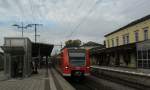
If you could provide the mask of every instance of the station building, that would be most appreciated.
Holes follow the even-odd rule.
[[[99,62],[98,64],[100,65],[119,66],[125,67],[140,68],[150,68],[150,15],[148,15],[144,17],[134,21],[130,23],[125,26],[118,29],[112,32],[105,35],[105,44],[106,48],[98,49],[93,49],[92,55],[96,56],[97,55]]]

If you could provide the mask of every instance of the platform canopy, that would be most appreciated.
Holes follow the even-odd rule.
[[[36,57],[40,55],[41,56],[50,56],[53,48],[55,46],[51,44],[39,43],[33,43],[32,41],[32,57]]]
[[[126,51],[124,52],[129,51],[135,51],[136,49],[136,43],[130,43],[132,44],[121,45],[116,47],[106,48],[100,48],[96,47],[98,48],[94,48],[91,50],[91,54],[96,54],[107,53],[120,52]]]

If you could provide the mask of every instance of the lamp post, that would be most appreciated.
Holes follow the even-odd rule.
[[[26,28],[30,26],[26,25],[24,26],[23,22],[22,21],[21,25],[15,24],[11,25],[17,27],[17,28],[21,28],[22,32],[22,38],[23,36],[24,29],[28,29]]]
[[[34,26],[35,31],[35,45],[38,46],[38,58],[39,58],[38,62],[35,62],[39,64],[39,68],[40,66],[40,62],[41,56],[40,51],[41,53],[40,49],[40,44],[38,45],[37,43],[36,45],[37,40],[37,36],[41,36],[39,35],[37,35],[37,26],[43,25],[41,24],[29,24],[26,26],[30,27]],[[37,69],[34,71],[37,72]],[[37,65],[36,68],[38,67]]]

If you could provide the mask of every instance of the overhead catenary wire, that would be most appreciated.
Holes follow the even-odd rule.
[[[74,14],[72,14],[72,12],[75,13],[75,12],[78,13],[77,11],[80,9],[81,9],[81,7],[84,2],[82,0],[80,0],[79,4],[77,6],[76,8],[74,7],[75,8],[70,10],[70,8],[67,8],[67,6],[66,5],[64,5],[64,8],[66,8],[69,9],[67,13],[65,13],[66,15],[64,15],[64,17],[62,19],[60,18],[61,20],[58,20],[58,18],[55,16],[57,21],[58,20],[58,23],[60,23],[60,24],[67,26],[67,28],[69,28],[69,27],[72,28],[75,25],[73,23],[70,22],[70,17],[72,17],[72,15],[74,15]],[[65,22],[69,22],[64,24],[63,22],[60,22],[63,19],[63,20],[65,20]],[[57,8],[55,8],[55,11],[58,12]],[[67,34],[67,31],[66,32],[64,32],[64,35]],[[68,31],[69,29],[67,29]],[[69,13],[67,14],[67,13]],[[65,6],[66,6],[66,7]],[[63,13],[62,13],[63,14]],[[65,39],[65,38],[64,39]]]
[[[68,21],[70,20],[69,16],[71,12],[77,11],[77,9],[74,9],[74,10],[69,10],[69,13],[68,14],[66,13],[67,15],[64,15],[64,17],[62,18],[55,15],[53,16],[55,20],[59,25],[64,25],[64,23],[62,22],[64,19]],[[55,12],[55,13],[60,13],[60,11],[61,9],[59,9],[57,8],[57,5],[54,5],[54,7],[53,8]],[[72,23],[69,23],[69,25],[68,25],[68,23],[66,23],[66,26],[73,26],[71,25]],[[44,5],[45,3],[43,3],[44,8],[47,9],[46,5]],[[80,8],[82,1],[79,4],[78,8]],[[65,6],[63,6],[65,8]],[[63,14],[63,13],[62,13]],[[61,15],[61,14],[60,15]]]
[[[26,10],[25,5],[20,0],[18,1],[18,0],[14,0],[14,2],[12,2],[14,6],[15,5],[15,7],[17,7],[18,10],[19,10],[20,13],[20,19],[19,19],[20,20],[19,23],[21,23],[21,27],[18,27],[19,30],[21,28],[22,29],[22,36],[23,36],[23,29],[27,29],[27,27],[26,26],[23,26],[24,24],[26,24],[25,20],[27,19],[27,13],[24,12]],[[15,22],[14,24],[16,24],[17,25],[18,21]],[[20,25],[20,24],[19,25]]]
[[[40,9],[41,4],[39,0],[39,4],[35,4],[33,0],[30,0],[28,2],[30,6],[30,11],[32,15],[31,16],[32,16],[32,20],[31,20],[32,22],[30,22],[30,24],[28,24],[31,27],[31,26],[34,26],[35,34],[34,36],[35,36],[35,43],[37,41],[37,36],[41,36],[39,34],[37,34],[37,32],[36,32],[37,30],[36,30],[36,26],[38,26],[38,25],[43,25],[43,23],[41,23],[42,22],[41,20],[42,20],[42,15]],[[39,7],[37,7],[38,5]],[[40,4],[40,5],[39,4]]]
[[[44,16],[42,15],[44,15],[41,10],[42,4],[43,4],[41,0],[38,0],[39,4],[36,6],[36,10],[38,17],[38,23],[39,23],[43,22],[41,21],[44,20]]]
[[[21,22],[25,21],[24,20],[25,17],[26,19],[26,14],[23,12],[25,11],[23,7],[24,6],[21,2],[20,0],[19,1],[17,0],[13,0],[16,2],[13,4],[16,4],[20,12],[21,16]]]
[[[76,32],[78,28],[85,22],[87,18],[93,11],[96,7],[96,6],[100,1],[101,0],[97,0],[94,4],[89,10],[87,13],[87,15],[85,15],[81,21],[73,28],[70,34],[70,35],[67,36],[67,38],[71,38],[73,34],[74,32],[75,34],[75,30]]]
[[[32,16],[31,14],[32,18],[32,23],[40,23],[40,19],[42,19],[41,11],[38,9],[40,9],[40,5],[35,4],[35,2],[36,1],[32,0],[27,1],[29,2],[30,7],[31,11],[30,9]],[[38,0],[38,2],[39,2],[39,1]]]
[[[32,0],[28,0],[30,6],[29,6],[31,13],[32,21],[31,19],[32,23],[35,21],[35,16],[36,18],[33,8],[33,1]]]
[[[79,7],[78,5],[76,11],[78,11],[75,13],[79,13],[77,12],[80,11],[81,10],[81,6],[82,6],[82,9],[84,5],[83,5],[85,2],[85,1],[81,4],[81,2],[79,3]],[[74,26],[74,22],[73,25],[70,30],[71,30],[71,33],[69,34],[71,34],[75,25]],[[69,35],[66,35],[68,36],[64,37],[68,39],[69,37]],[[86,3],[89,3],[87,0]],[[91,3],[91,2],[90,1],[90,3]]]
[[[81,10],[81,6],[82,6],[84,2],[85,4],[85,1],[81,0],[80,1],[77,7],[67,13],[73,12],[74,14],[76,12],[77,13],[79,13],[77,12]],[[71,30],[74,26],[74,23],[69,22],[71,23],[69,23]],[[64,38],[67,39],[69,38],[67,37],[68,35]],[[68,33],[67,31],[66,34]],[[71,17],[72,19],[72,16]],[[69,18],[69,17],[68,16],[68,18]],[[72,15],[73,15],[73,14],[72,14]]]
[[[40,2],[41,4],[45,11],[46,10],[47,10],[48,7],[45,6],[48,6],[44,4],[50,4],[48,3],[44,3],[47,1],[43,2],[42,1]],[[60,23],[58,19],[54,14],[53,18],[54,17],[55,22],[57,22],[57,24],[60,24],[61,22]],[[55,8],[57,7],[53,7],[54,11],[56,12],[57,9]],[[42,13],[41,15],[46,15]],[[48,14],[47,12],[46,14]],[[55,5],[54,4],[54,6],[55,6]],[[44,16],[43,17],[44,19]]]

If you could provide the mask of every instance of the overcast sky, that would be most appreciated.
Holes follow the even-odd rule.
[[[13,24],[17,24],[21,25],[21,21],[22,22],[26,25],[30,23],[34,23],[43,24],[43,25],[38,27],[38,33],[40,36],[37,40],[44,43],[59,44],[69,39],[79,39],[84,42],[93,41],[100,43],[103,43],[104,37],[104,35],[113,31],[127,24],[132,21],[147,15],[150,14],[150,0],[0,0],[0,45],[3,45],[4,40],[3,42],[4,37],[6,37],[17,36],[17,37],[21,36],[21,29],[12,26]],[[24,30],[24,35],[25,37],[29,37],[33,42],[34,40],[34,29],[35,28],[31,27],[29,28]]]

